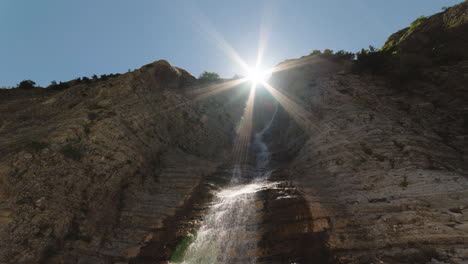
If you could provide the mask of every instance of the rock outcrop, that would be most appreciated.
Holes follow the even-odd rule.
[[[204,178],[225,161],[232,141],[237,111],[226,111],[226,97],[213,97],[203,102],[193,102],[184,94],[185,90],[196,85],[196,79],[184,70],[171,66],[167,61],[157,61],[142,68],[107,80],[95,80],[75,85],[63,91],[53,91],[46,89],[1,91],[0,108],[0,263],[113,263],[118,260],[132,259],[149,238],[159,236],[171,219],[181,211]],[[234,108],[242,108],[243,97],[229,105]]]
[[[274,74],[271,85],[286,94],[300,107],[294,108],[299,115],[308,117],[307,122],[296,122],[294,113],[282,110],[276,122],[272,136],[276,151],[275,158],[288,173],[282,179],[288,180],[302,193],[308,204],[312,219],[313,233],[325,233],[329,249],[338,263],[424,263],[432,261],[442,261],[434,263],[465,263],[468,259],[467,245],[468,241],[468,183],[466,161],[466,117],[468,60],[463,56],[453,57],[448,61],[418,66],[421,74],[396,82],[390,82],[385,74],[379,75],[365,73],[355,74],[349,64],[326,59],[319,56],[307,56],[300,59],[287,61],[286,64],[299,66]],[[464,3],[428,19],[418,32],[417,27],[412,34],[416,36],[425,35],[431,39],[446,35],[439,22],[449,23],[446,16],[461,22],[446,29],[452,32],[459,32],[461,40],[468,35],[466,28],[466,13],[468,2]],[[446,50],[460,50],[458,39],[453,46],[449,39],[439,39],[426,43],[419,37],[414,38],[411,45],[425,48],[417,55],[426,60],[431,60],[431,54],[424,54],[430,43],[443,43]],[[400,48],[397,43],[396,50],[405,53],[410,45],[409,35]],[[451,15],[461,13],[462,17]]]

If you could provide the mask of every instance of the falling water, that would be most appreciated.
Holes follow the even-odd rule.
[[[278,109],[277,105],[275,111],[271,119],[264,129],[257,133],[254,137],[253,146],[256,152],[256,162],[254,178],[246,183],[246,169],[238,164],[233,166],[232,173],[231,182],[228,187],[218,192],[213,205],[211,205],[193,242],[188,248],[182,263],[187,264],[241,263],[248,264],[252,264],[256,262],[255,252],[259,238],[256,228],[261,219],[256,207],[257,193],[274,185],[266,180],[271,174],[271,169],[269,168],[270,158],[270,153],[266,144],[263,140],[264,133],[270,128]]]

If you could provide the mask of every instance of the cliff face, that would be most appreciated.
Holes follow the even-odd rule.
[[[252,201],[255,218],[249,223],[248,241],[260,241],[249,253],[239,252],[237,260],[254,255],[259,263],[460,263],[468,260],[468,185],[466,157],[468,58],[465,47],[467,42],[467,1],[442,13],[416,21],[412,26],[392,35],[376,58],[383,60],[376,72],[371,66],[348,59],[315,55],[285,62],[269,82],[288,98],[278,112],[266,137],[272,151],[271,188],[262,189]],[[176,258],[188,232],[195,231],[210,202],[210,193],[223,187],[233,174],[226,164],[249,90],[235,89],[198,101],[185,93],[201,84],[190,74],[163,61],[158,61],[131,72],[108,79],[75,83],[67,90],[57,91],[48,89],[0,91],[0,263],[166,263],[171,257]],[[259,88],[256,97],[253,128],[260,130],[271,119],[275,102],[266,90]],[[356,64],[368,70],[355,69]]]
[[[380,260],[389,263],[425,263],[434,259],[451,263],[459,263],[468,260],[468,252],[466,248],[468,241],[468,183],[466,161],[466,111],[468,74],[468,61],[462,56],[445,63],[440,62],[418,65],[421,74],[398,82],[390,82],[386,75],[355,74],[347,63],[324,59],[318,56],[309,56],[296,60],[284,63],[298,66],[276,74],[272,78],[271,85],[290,97],[310,120],[304,123],[296,122],[291,114],[283,110],[276,121],[271,137],[276,151],[275,158],[283,168],[283,180],[291,181],[306,199],[312,216],[313,233],[324,233],[329,247],[336,260],[341,263],[375,263]],[[414,36],[426,35],[431,38],[443,35],[447,32],[438,32],[443,26],[438,23],[451,14],[463,12],[463,21],[458,17],[451,18],[463,22],[446,29],[452,32],[459,32],[461,40],[468,35],[466,28],[466,15],[467,1],[443,13],[427,19],[426,24],[413,32]],[[419,36],[411,45],[424,47],[418,55],[426,61],[434,57],[425,53],[427,43],[418,43]],[[453,45],[450,41],[444,41],[444,50],[460,50],[458,39]],[[406,49],[409,44],[405,42],[395,48],[406,56]],[[431,43],[443,43],[442,38]]]
[[[412,22],[410,26],[395,33],[390,36],[383,47],[385,49],[394,48],[403,57],[403,63],[433,65],[455,62],[468,59],[468,52],[465,47],[468,40],[466,33],[468,29],[468,6],[465,2],[450,8],[445,11],[429,17],[421,17]]]
[[[138,254],[139,248],[148,240],[163,233],[167,222],[181,211],[205,176],[211,173],[223,162],[230,148],[236,118],[236,111],[226,111],[230,107],[242,109],[243,100],[229,102],[225,97],[214,97],[204,102],[190,103],[183,90],[196,84],[196,79],[184,70],[173,67],[164,61],[158,61],[133,72],[109,79],[78,84],[62,91],[39,90],[25,91],[2,91],[0,113],[0,263],[83,263],[100,263],[105,260],[126,259]]]

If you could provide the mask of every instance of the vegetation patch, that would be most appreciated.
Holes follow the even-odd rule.
[[[397,147],[398,147],[400,151],[403,151],[404,147],[404,144],[401,143],[395,140],[392,140],[393,144]]]
[[[385,69],[390,61],[390,58],[394,55],[393,52],[394,46],[391,47],[389,46],[382,50],[377,50],[374,46],[369,46],[369,49],[361,49],[361,51],[356,53],[356,58],[355,62],[353,66],[353,70],[355,73],[359,73],[367,71],[373,74],[378,74],[385,73]]]
[[[353,60],[355,56],[355,54],[351,52],[347,52],[343,50],[340,50],[336,52],[330,49],[324,49],[323,52],[319,50],[314,50],[308,55],[311,56],[318,56],[334,61]]]
[[[96,103],[95,103],[88,105],[87,109],[90,110],[94,110],[103,109],[104,107]]]
[[[16,201],[16,204],[21,205],[29,205],[33,204],[33,201],[31,197],[30,196],[26,196],[21,198]]]
[[[362,143],[360,145],[362,149],[366,154],[371,155],[373,154],[372,148],[371,150],[366,144]]]
[[[24,80],[20,82],[17,86],[17,88],[22,89],[29,89],[36,88],[36,83],[34,81],[30,80]]]
[[[186,236],[181,238],[180,241],[178,245],[173,253],[170,258],[170,261],[173,262],[179,263],[183,261],[183,258],[188,248],[194,240],[196,236],[195,234],[190,234]]]
[[[402,42],[404,40],[415,31],[415,29],[419,26],[425,21],[427,20],[427,17],[423,16],[420,16],[410,24],[410,26],[406,32],[402,36],[399,41],[400,42]]]
[[[409,184],[408,179],[407,181],[407,176],[403,176],[403,178],[401,182],[399,184],[400,187],[404,188],[408,186]]]
[[[410,261],[410,263],[425,263],[430,261],[433,259],[438,259],[441,257],[433,247],[423,246],[416,249],[419,250],[413,255],[409,257],[408,261]]]
[[[49,143],[40,141],[31,141],[26,145],[27,149],[29,149],[33,151],[38,152],[48,147],[49,145]]]
[[[199,81],[204,82],[211,82],[220,80],[220,76],[218,74],[214,72],[209,72],[205,71],[201,73],[198,79]]]
[[[68,144],[61,148],[60,152],[67,158],[71,159],[75,161],[79,161],[82,159],[83,155],[83,153],[77,148],[70,144]]]
[[[89,125],[85,125],[83,129],[83,130],[87,136],[88,135],[91,133],[91,129]]]
[[[15,168],[10,174],[10,177],[13,178],[21,178],[26,172],[26,170],[20,170],[19,168]]]
[[[391,40],[386,43],[385,44],[381,49],[381,51],[388,51],[392,50],[396,47],[397,43],[395,40]]]
[[[377,160],[381,162],[385,161],[386,157],[384,155],[378,154],[374,154],[374,155],[377,159]]]
[[[62,90],[66,89],[70,87],[70,84],[68,82],[66,83],[61,82],[57,83],[56,81],[52,81],[50,85],[47,88],[55,90]]]
[[[90,112],[92,113],[88,113],[88,119],[92,121],[97,119],[98,118],[98,114],[94,112]]]
[[[110,154],[105,155],[105,158],[109,160],[115,160],[115,159],[112,153],[108,153]]]
[[[84,235],[81,233],[79,224],[77,222],[73,221],[68,232],[65,237],[65,239],[70,240],[79,240],[84,241],[89,243],[91,240],[92,239],[88,236]]]
[[[49,246],[47,246],[43,252],[42,255],[40,263],[46,263],[47,260],[53,256],[57,254],[58,251],[56,247],[51,245]]]

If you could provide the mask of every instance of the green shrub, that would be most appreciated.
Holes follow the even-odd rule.
[[[352,60],[354,59],[355,55],[355,54],[351,52],[347,52],[343,50],[341,50],[331,55],[331,59],[334,61]]]
[[[409,182],[407,180],[407,176],[404,176],[403,179],[399,184],[399,186],[404,188],[408,186],[409,184]]]
[[[393,52],[396,46],[397,42],[395,40],[391,40],[386,43],[385,44],[381,49],[381,51],[391,51]]]
[[[427,17],[423,16],[421,16],[419,17],[411,23],[408,29],[401,37],[399,41],[400,42],[402,42],[404,40],[415,31],[415,29],[419,26],[425,21],[427,20]]]
[[[354,71],[359,73],[362,72],[367,71],[374,74],[384,73],[386,67],[390,61],[392,54],[391,50],[387,49],[384,51],[380,51],[376,50],[373,46],[369,46],[369,49],[361,49],[361,51],[356,53],[356,60],[354,64]]]
[[[38,152],[49,146],[49,144],[45,142],[37,141],[32,141],[27,144],[27,148],[36,152]]]
[[[29,89],[36,88],[36,83],[34,81],[30,80],[24,80],[20,82],[17,86],[17,88],[24,89]]]
[[[333,53],[333,50],[329,49],[324,49],[323,52],[324,55],[328,55],[329,56],[333,55],[334,51]]]
[[[88,110],[95,110],[102,109],[103,107],[96,103],[93,103],[87,106]]]
[[[55,90],[63,90],[70,87],[71,86],[67,83],[62,83],[64,82],[57,83],[56,81],[52,81],[50,85],[46,88],[49,88]]]
[[[418,26],[422,23],[428,18],[424,16],[421,16],[419,17],[410,24],[410,29],[413,28],[414,28]]]
[[[57,246],[58,245],[48,245],[43,251],[39,263],[44,264],[48,263],[48,260],[52,257],[57,254],[59,250]]]
[[[321,52],[320,50],[314,50],[308,55],[310,56],[314,55],[318,55],[322,53]]]
[[[427,246],[421,246],[423,247],[419,247],[418,250],[419,252],[413,256],[412,257],[410,260],[413,263],[425,263],[431,261],[431,259],[436,259],[440,258],[440,256],[436,250],[435,248]]]
[[[372,149],[371,149],[366,145],[362,143],[360,145],[362,149],[366,154],[371,155],[372,155],[373,152]]]
[[[60,151],[65,157],[71,159],[75,161],[79,161],[82,159],[83,155],[83,153],[78,149],[72,145],[70,144],[66,144],[68,145],[63,146]]]
[[[89,236],[85,235],[82,234],[80,230],[80,226],[77,222],[73,221],[72,222],[68,231],[64,238],[67,240],[81,240],[89,243],[91,240],[91,238]]]
[[[16,201],[16,204],[21,205],[28,205],[26,204],[30,205],[33,204],[33,201],[31,197],[30,196],[26,196],[21,198]]]
[[[85,125],[83,130],[87,136],[88,135],[92,132],[91,131],[90,126],[89,125]]]
[[[9,176],[12,178],[21,178],[27,171],[26,169],[22,170],[18,169],[20,168],[16,168],[12,171],[11,171]]]
[[[98,118],[98,114],[94,112],[90,112],[92,113],[88,113],[88,119],[92,121],[97,119]]]
[[[354,53],[350,52],[346,52],[343,50],[337,51],[339,52],[334,53],[334,51],[330,49],[326,49],[322,52],[319,50],[314,50],[308,55],[311,56],[315,55],[335,61],[347,60],[351,60],[355,57]]]
[[[178,240],[180,240],[180,241],[172,255],[171,254],[170,260],[171,262],[175,262],[175,263],[183,261],[183,258],[186,251],[191,244],[194,240],[195,239],[195,235],[194,234],[190,234]]]
[[[220,79],[220,77],[217,73],[213,72],[209,72],[205,71],[201,73],[198,79],[200,81],[205,82],[209,82],[216,81]]]

